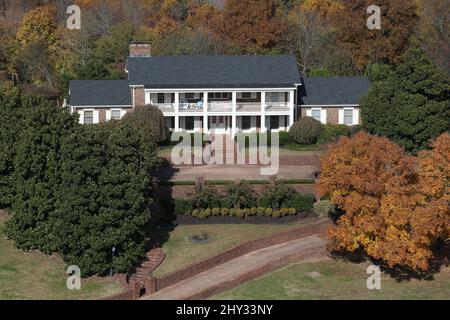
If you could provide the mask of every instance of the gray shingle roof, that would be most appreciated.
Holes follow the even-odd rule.
[[[371,84],[367,77],[304,77],[302,80],[303,86],[299,87],[299,95],[298,104],[305,105],[342,105],[346,104],[351,105],[357,105],[361,96],[368,92]]]
[[[70,104],[73,106],[132,106],[131,93],[128,80],[72,80],[69,87],[70,93]]]
[[[149,88],[221,88],[292,87],[300,81],[294,56],[282,55],[265,56],[259,55],[248,55],[246,56],[156,56],[147,58],[143,57],[129,57],[127,63],[127,68],[131,85],[144,85]]]

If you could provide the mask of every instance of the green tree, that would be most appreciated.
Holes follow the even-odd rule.
[[[60,152],[63,138],[77,125],[77,119],[67,111],[43,99],[33,99],[40,102],[27,109],[23,116],[23,129],[18,140],[14,162],[14,172],[13,176],[15,193],[12,203],[12,218],[7,224],[6,232],[9,237],[14,240],[17,247],[28,250],[36,249],[49,254],[57,249],[54,232],[54,224],[56,195],[60,182]],[[25,104],[33,101],[31,97],[23,100]]]
[[[148,172],[142,146],[142,132],[128,125],[82,126],[65,138],[61,153],[61,185],[57,194],[57,226],[54,232],[58,240],[58,248],[67,264],[79,265],[83,275],[106,274],[111,268],[116,272],[127,272],[145,253],[145,227],[150,222],[151,188],[151,178]],[[115,249],[114,256],[112,250],[113,246]]]
[[[85,79],[119,79],[125,77],[124,71],[125,63],[129,50],[129,44],[132,42],[135,31],[134,27],[128,23],[122,23],[122,24],[109,28],[109,34],[102,37],[97,40],[90,56],[82,62],[85,62],[79,66],[77,72],[78,78]]]
[[[419,150],[427,148],[430,140],[434,139],[442,133],[450,130],[450,80],[447,75],[436,67],[428,60],[420,49],[412,48],[405,55],[403,63],[393,69],[387,66],[374,65],[368,73],[374,83],[372,88],[366,97],[361,100],[362,116],[364,129],[370,133],[385,136],[414,153]]]
[[[14,191],[14,180],[12,176],[14,171],[13,162],[17,140],[17,136],[20,131],[20,121],[21,117],[19,116],[20,106],[19,96],[20,92],[19,88],[11,82],[1,82],[0,85],[0,166],[0,207],[6,207],[10,205]]]

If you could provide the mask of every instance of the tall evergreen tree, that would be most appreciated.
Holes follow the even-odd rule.
[[[14,170],[13,165],[13,161],[15,153],[15,147],[17,140],[17,135],[20,130],[20,121],[21,117],[19,116],[20,106],[19,96],[20,92],[19,88],[11,82],[1,82],[0,85],[0,165],[0,207],[6,207],[10,205],[14,191],[13,180],[12,175]]]
[[[7,224],[7,235],[15,241],[16,246],[25,249],[37,249],[47,253],[51,253],[56,250],[54,228],[53,224],[55,215],[56,192],[60,183],[60,153],[62,140],[77,124],[76,118],[63,108],[59,108],[49,101],[41,100],[40,104],[29,108],[23,114],[23,129],[18,140],[14,162],[14,172],[13,176],[15,194],[12,203],[12,218]]]
[[[142,132],[128,125],[82,126],[65,139],[61,152],[61,185],[57,193],[57,219],[55,231],[58,241],[58,247],[66,263],[80,266],[83,275],[98,274],[105,274],[111,269],[117,272],[126,272],[144,255],[145,227],[150,222],[151,188],[151,179],[147,169],[147,160],[142,143]]]
[[[450,129],[450,80],[446,74],[430,62],[420,49],[412,48],[405,55],[403,63],[393,69],[384,65],[376,65],[371,68],[369,74],[374,84],[367,96],[363,98],[361,102],[363,126],[368,132],[388,137],[411,152],[415,153],[419,150],[427,148],[431,140]]]

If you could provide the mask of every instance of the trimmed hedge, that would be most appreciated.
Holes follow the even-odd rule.
[[[228,216],[244,218],[254,216],[266,217],[279,218],[286,216],[290,216],[295,215],[299,212],[294,208],[284,208],[277,210],[271,208],[255,207],[250,208],[238,209],[230,208],[216,208],[201,210],[196,209],[192,212],[191,216],[203,219],[213,216]]]

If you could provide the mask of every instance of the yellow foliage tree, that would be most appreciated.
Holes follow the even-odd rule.
[[[58,39],[56,31],[57,27],[53,16],[54,9],[48,5],[43,7],[39,7],[26,13],[23,18],[16,35],[16,38],[22,46],[26,46],[30,44],[35,44],[41,42],[45,43],[49,48],[56,44]]]

